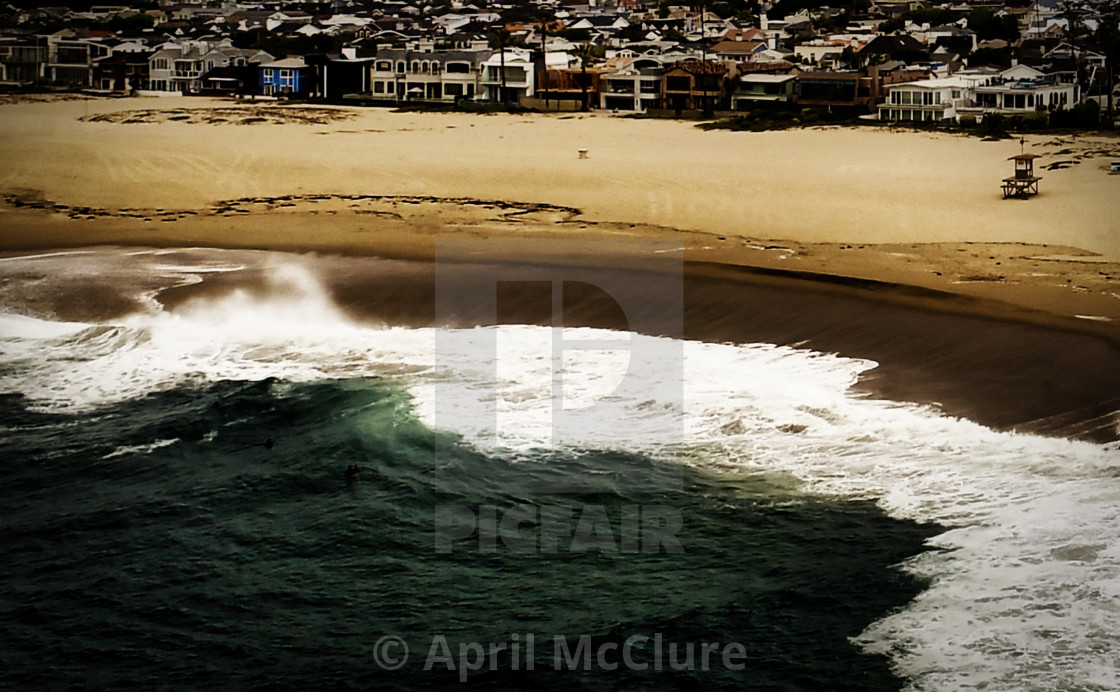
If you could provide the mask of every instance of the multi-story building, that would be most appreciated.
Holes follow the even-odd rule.
[[[736,110],[746,110],[762,103],[787,103],[792,101],[796,89],[797,79],[796,75],[790,74],[747,73],[739,76],[739,86],[731,96],[731,109]]]
[[[371,93],[374,98],[400,102],[421,100],[453,102],[462,99],[477,99],[483,92],[481,67],[491,55],[491,51],[451,50],[420,51],[408,49],[381,49],[372,64],[370,74]]]
[[[301,97],[310,93],[312,89],[312,71],[302,57],[289,57],[281,60],[263,63],[259,65],[260,80],[260,92],[267,96],[278,96]]]
[[[968,107],[971,102],[972,82],[956,76],[895,84],[886,87],[886,101],[878,106],[879,120],[922,122],[936,122],[959,119],[958,109]]]
[[[0,82],[18,85],[30,84],[45,81],[46,77],[45,69],[48,56],[48,49],[44,40],[40,37],[0,42]]]
[[[111,55],[96,60],[93,67],[93,87],[102,91],[125,92],[147,88],[149,80],[149,61],[152,51],[146,50],[115,50]]]
[[[899,69],[884,69],[880,66],[872,66],[863,71],[855,72],[809,72],[799,74],[794,102],[801,105],[842,109],[848,109],[855,112],[874,113],[877,109],[877,105],[882,102],[886,86],[914,81],[929,74],[925,70]]]
[[[664,71],[662,77],[663,81],[664,107],[680,112],[687,110],[710,110],[717,106],[723,94],[724,82],[728,69],[725,64],[694,59],[687,59],[676,63]]]
[[[535,88],[535,66],[531,51],[517,48],[507,48],[503,53],[493,53],[482,65],[482,74],[483,100],[505,103],[518,103],[520,99],[533,97]]]
[[[913,81],[887,86],[887,98],[878,108],[880,120],[928,122],[946,120],[959,120],[961,115],[974,115],[982,118],[985,114],[1022,115],[1038,111],[1053,111],[1079,102],[1076,84],[1064,82],[1056,75],[1048,75],[1023,64],[996,74],[978,73],[961,73],[947,78]]]
[[[216,67],[242,66],[270,61],[273,57],[265,52],[234,48],[228,39],[218,43],[203,41],[188,41],[180,43],[167,43],[158,47],[149,59],[149,72],[148,89],[157,92],[197,93],[203,89],[202,77]]]
[[[983,113],[1024,114],[1035,111],[1050,111],[1071,106],[1079,102],[1079,90],[1076,83],[1064,82],[1055,75],[1047,74],[1025,65],[1019,65],[1006,70],[987,84],[974,88],[974,107]]]
[[[92,86],[93,65],[95,60],[108,56],[112,50],[109,46],[94,40],[75,38],[71,32],[65,31],[46,37],[48,54],[43,76],[47,82],[81,88]]]
[[[600,106],[605,109],[632,112],[644,112],[649,109],[661,107],[663,97],[662,86],[662,74],[665,68],[661,60],[655,57],[625,58],[613,72],[604,73],[600,78]]]

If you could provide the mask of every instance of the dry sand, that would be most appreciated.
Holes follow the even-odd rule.
[[[1012,171],[1007,157],[1019,153],[1019,140],[987,142],[965,136],[834,128],[764,133],[704,132],[688,123],[591,115],[490,115],[399,113],[378,109],[308,108],[183,98],[38,100],[0,104],[0,146],[5,161],[0,174],[0,249],[23,250],[107,243],[275,248],[430,258],[434,238],[461,233],[489,237],[653,237],[678,239],[691,261],[873,280],[980,297],[968,309],[1059,322],[1116,338],[1120,337],[1120,176],[1107,174],[1110,160],[1120,160],[1117,138],[1030,136],[1026,151],[1040,154],[1041,195],[1028,201],[1003,200],[998,183]]]

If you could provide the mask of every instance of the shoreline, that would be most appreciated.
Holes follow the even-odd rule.
[[[628,120],[603,116],[495,116],[401,113],[340,107],[329,109],[172,98],[65,101],[0,105],[9,164],[0,175],[0,255],[96,246],[253,249],[356,258],[406,259],[430,268],[437,242],[447,237],[485,239],[485,254],[446,261],[600,266],[639,271],[656,266],[654,246],[680,248],[695,313],[707,315],[688,329],[709,339],[764,338],[794,345],[815,338],[812,348],[879,360],[882,366],[860,386],[877,395],[939,405],[944,411],[1005,428],[1033,419],[1004,415],[1001,409],[1075,418],[1078,425],[1100,424],[1119,388],[1120,353],[1120,176],[1108,176],[1105,157],[1120,156],[1120,139],[1028,136],[1044,175],[1042,194],[1028,201],[1001,200],[998,185],[1019,142],[988,143],[946,135],[835,129],[768,133],[703,132],[686,122]],[[742,328],[711,311],[740,309],[726,295],[768,295],[794,313],[833,320],[817,303],[838,306],[832,332],[817,332],[770,310],[773,329]],[[942,385],[922,374],[923,335],[957,354],[969,353],[999,376],[956,358],[930,370],[950,384]],[[1041,363],[1007,335],[1021,329],[1039,336],[1052,363]],[[1032,370],[1047,382],[1078,381],[1068,398],[1026,383]],[[565,250],[526,256],[522,244],[527,237],[565,242]],[[978,329],[987,332],[1006,364],[968,346]],[[592,241],[603,237],[631,247],[607,258],[596,256]],[[906,323],[907,345],[894,352],[896,318]],[[1017,383],[1011,407],[1000,393],[1000,379]],[[854,315],[867,334],[853,337],[842,320]],[[929,332],[933,323],[956,335],[956,346]],[[590,148],[590,160],[576,159],[576,147]],[[415,317],[419,304],[398,311]]]
[[[683,325],[664,320],[666,267],[664,256],[600,252],[591,263],[578,256],[505,253],[501,258],[459,256],[439,265],[442,289],[437,289],[436,263],[429,259],[390,259],[374,256],[196,248],[167,251],[167,262],[188,272],[193,262],[218,260],[241,267],[234,271],[201,271],[187,284],[164,278],[129,284],[91,273],[57,280],[53,295],[37,295],[38,305],[22,303],[18,294],[0,296],[37,314],[67,321],[105,322],[147,309],[138,295],[148,295],[170,313],[239,292],[263,301],[289,295],[299,287],[276,284],[275,268],[292,262],[307,270],[341,311],[360,324],[419,328],[435,326],[464,327],[498,324],[552,324],[551,299],[527,285],[503,294],[497,314],[471,302],[436,325],[437,290],[466,295],[497,275],[542,276],[574,272],[592,287],[565,285],[564,325],[626,330],[714,343],[765,343],[877,362],[853,383],[852,394],[932,407],[944,415],[965,418],[991,428],[1106,443],[1120,439],[1115,417],[1120,405],[1120,348],[1111,339],[1059,325],[976,309],[985,301],[903,287],[843,280],[833,283],[732,266],[677,261]],[[107,252],[127,260],[131,247],[87,249],[90,256]],[[626,285],[629,299],[597,287]],[[32,262],[20,271],[36,274]],[[634,325],[666,325],[650,329]]]
[[[642,266],[642,246],[651,242],[679,245],[689,272],[703,275],[746,278],[754,281],[797,280],[829,290],[875,295],[880,301],[1023,322],[1092,334],[1120,347],[1120,262],[1068,246],[997,243],[828,244],[722,236],[644,224],[597,222],[585,219],[577,208],[546,204],[422,196],[311,194],[229,200],[198,209],[105,209],[64,205],[27,192],[2,196],[0,253],[112,245],[169,248],[202,247],[320,253],[432,262],[437,242],[447,238],[487,238],[491,259],[526,262],[525,254],[503,242],[529,238],[576,241],[606,239],[632,243],[638,249],[615,257],[630,266]],[[596,261],[590,253],[575,263]],[[543,255],[541,262],[556,262],[558,258]],[[1049,270],[1042,280],[1037,269]]]

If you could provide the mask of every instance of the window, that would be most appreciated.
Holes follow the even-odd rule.
[[[392,63],[389,61],[378,61],[376,64],[376,71],[383,71],[385,72],[392,71]]]
[[[373,81],[373,93],[377,94],[381,94],[385,93],[385,84],[380,81]]]
[[[167,58],[159,58],[154,60],[153,59],[152,69],[160,70],[164,70],[168,69],[169,65]]]
[[[403,61],[398,61],[396,64],[396,72],[400,73],[404,73],[406,70],[406,63]]]
[[[472,71],[469,63],[461,62],[449,62],[446,66],[446,72],[450,74],[468,74]]]

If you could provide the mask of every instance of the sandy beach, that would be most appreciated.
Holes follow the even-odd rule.
[[[865,279],[991,299],[990,312],[1011,306],[1088,323],[1081,327],[1116,336],[1120,322],[1120,176],[1108,175],[1109,161],[1120,156],[1116,138],[1028,136],[1026,150],[1040,155],[1041,195],[1028,201],[1002,199],[998,182],[1012,171],[1006,157],[1019,153],[1019,140],[990,142],[954,135],[834,128],[763,133],[704,132],[685,122],[615,118],[605,114],[492,116],[242,103],[181,98],[18,101],[0,106],[5,163],[0,179],[4,200],[0,246],[9,251],[107,243],[271,248],[411,257],[430,256],[432,238],[465,233],[490,237],[663,237],[679,239],[688,260]],[[503,203],[463,205],[463,199]]]

